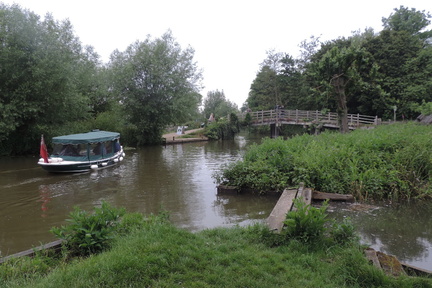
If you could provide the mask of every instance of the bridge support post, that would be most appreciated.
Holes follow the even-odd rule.
[[[271,138],[275,138],[279,137],[279,127],[275,124],[277,123],[272,123],[274,124],[270,124]]]

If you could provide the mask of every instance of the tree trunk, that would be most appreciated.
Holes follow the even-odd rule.
[[[336,98],[338,105],[338,120],[341,134],[342,133],[346,133],[349,131],[348,122],[348,109],[346,103],[346,98],[345,89],[347,82],[344,78],[342,73],[339,75],[334,75],[331,81],[331,82],[335,89],[336,93]]]

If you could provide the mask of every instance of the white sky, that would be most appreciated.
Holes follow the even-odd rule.
[[[195,49],[195,60],[203,71],[203,83],[205,87],[200,93],[205,97],[208,91],[223,90],[227,98],[237,104],[240,108],[247,98],[251,84],[259,69],[259,65],[266,57],[266,51],[273,49],[277,52],[285,52],[297,59],[300,49],[298,44],[312,36],[321,36],[322,41],[335,39],[341,36],[350,36],[353,31],[371,27],[378,33],[382,28],[381,17],[388,17],[394,9],[402,6],[432,12],[432,0],[366,0],[362,1],[332,0],[265,0],[219,0],[215,1],[201,0],[127,0],[120,1],[104,0],[11,0],[0,0],[6,4],[17,4],[43,17],[48,11],[57,20],[69,19],[73,26],[75,33],[84,45],[92,45],[103,61],[108,62],[110,54],[116,49],[123,51],[136,40],[145,40],[148,34],[157,39],[169,29],[176,40],[184,49],[189,45]]]

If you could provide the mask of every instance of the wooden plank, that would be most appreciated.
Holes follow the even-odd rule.
[[[52,249],[57,252],[61,250],[61,244],[65,241],[63,240],[58,240],[30,249],[11,255],[1,258],[0,259],[0,264],[1,264],[12,258],[16,258],[25,256],[32,257],[36,254],[36,252],[49,249]]]
[[[300,193],[300,189],[297,197],[297,198],[302,197],[303,201],[306,205],[311,205],[312,201],[312,189],[310,188],[303,188],[301,191],[301,195],[299,195]]]
[[[218,187],[217,185],[217,195],[235,195],[239,194],[239,188],[236,186],[219,185]]]
[[[267,224],[271,230],[280,233],[283,226],[283,222],[286,218],[286,214],[290,211],[293,205],[293,202],[296,197],[298,190],[291,190],[285,189],[281,195],[279,199],[267,220]]]
[[[326,200],[343,201],[354,202],[354,198],[352,195],[348,194],[327,193],[325,192],[313,191],[313,193],[312,198],[315,200]]]
[[[429,270],[422,268],[417,267],[403,262],[401,262],[401,264],[404,269],[407,273],[408,275],[425,276],[427,277],[432,275],[432,270]]]

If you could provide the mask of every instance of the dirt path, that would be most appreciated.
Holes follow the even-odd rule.
[[[166,144],[171,144],[182,143],[191,142],[206,141],[209,139],[206,137],[201,137],[197,136],[197,138],[180,138],[183,136],[197,131],[204,130],[203,128],[200,128],[196,129],[186,130],[184,134],[180,135],[175,132],[164,134],[163,137],[164,138],[166,139]]]

